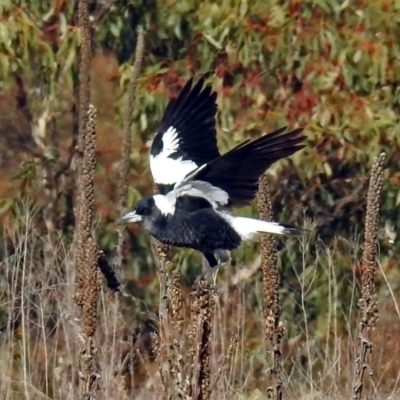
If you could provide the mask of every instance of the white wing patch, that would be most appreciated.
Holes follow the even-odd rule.
[[[197,164],[190,160],[182,160],[182,156],[177,159],[169,158],[162,153],[158,154],[160,155],[154,156],[150,156],[150,166],[154,181],[158,184],[174,184],[183,180],[185,176],[197,168]]]
[[[172,126],[171,125],[165,133],[164,133],[162,138],[163,144],[163,149],[161,153],[164,157],[168,157],[179,149],[179,139],[177,130]]]
[[[173,215],[175,211],[175,208],[174,201],[168,197],[163,195],[157,194],[159,195],[154,195],[153,198],[157,207],[161,212],[164,215]]]
[[[163,135],[162,140],[163,144],[163,148],[161,152],[155,156],[150,155],[150,166],[154,181],[158,184],[163,184],[167,185],[174,184],[183,180],[187,174],[195,170],[199,166],[191,160],[182,160],[182,157],[175,159],[169,157],[179,149],[179,138],[177,130],[172,125]]]

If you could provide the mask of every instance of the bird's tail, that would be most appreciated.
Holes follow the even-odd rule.
[[[237,233],[241,236],[242,240],[257,240],[265,234],[289,235],[292,236],[302,236],[306,231],[300,228],[292,226],[280,224],[280,223],[249,218],[228,215],[225,217],[229,218],[230,225],[237,231]]]

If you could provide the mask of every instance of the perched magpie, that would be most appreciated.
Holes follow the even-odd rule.
[[[217,110],[216,101],[216,94],[211,92],[210,86],[203,89],[204,80],[200,79],[192,88],[192,79],[188,82],[178,96],[170,101],[163,116],[160,129],[154,139],[151,149],[150,164],[152,173],[160,193],[140,200],[132,211],[125,214],[120,221],[126,223],[140,223],[157,239],[165,244],[196,249],[203,254],[211,267],[219,266],[229,261],[229,251],[235,249],[243,240],[256,240],[266,233],[285,235],[301,235],[301,229],[276,223],[231,215],[230,207],[239,207],[249,204],[254,198],[258,189],[258,179],[275,161],[291,155],[304,147],[303,142],[302,128],[285,133],[286,128],[282,128],[253,141],[247,140],[223,155],[219,153],[216,142],[215,115]]]

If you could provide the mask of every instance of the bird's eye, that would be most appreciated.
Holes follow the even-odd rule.
[[[149,209],[147,208],[143,208],[142,211],[142,215],[148,215],[149,213]]]

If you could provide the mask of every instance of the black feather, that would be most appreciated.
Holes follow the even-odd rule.
[[[153,223],[149,230],[154,237],[164,243],[180,247],[186,247],[195,249],[203,252],[205,251],[212,252],[221,249],[232,250],[240,245],[241,239],[239,235],[224,218],[217,214],[213,208],[203,208],[193,212],[178,211],[172,216],[159,216],[155,218]]]
[[[179,149],[171,158],[177,158],[181,157],[185,160],[188,159],[193,161],[198,165],[204,164],[218,157],[220,154],[217,147],[215,115],[217,111],[216,98],[216,93],[211,91],[211,87],[208,86],[203,89],[205,81],[203,77],[192,87],[193,79],[190,79],[176,98],[172,99],[167,106],[162,119],[159,131],[154,139],[151,149],[152,156],[159,154],[162,150],[163,143],[162,140],[163,134],[172,126],[177,130],[180,142]]]
[[[228,152],[210,162],[191,179],[209,182],[214,186],[221,188],[229,194],[229,205],[234,206],[243,206],[248,204],[252,201],[256,194],[258,189],[258,179],[273,163],[281,159],[289,156],[303,148],[304,136],[300,135],[303,129],[299,128],[287,133],[283,133],[287,128],[282,128],[253,141],[245,141]]]

